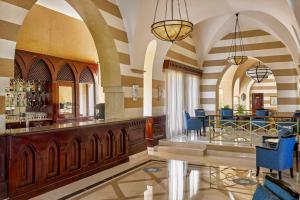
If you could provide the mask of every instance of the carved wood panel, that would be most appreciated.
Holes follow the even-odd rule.
[[[6,146],[7,148],[6,141],[6,137],[2,136],[1,138],[0,136],[0,199],[3,199],[7,197],[7,163]]]
[[[93,164],[97,162],[98,154],[98,141],[96,137],[96,136],[93,135],[92,138],[91,136],[88,142],[86,156],[87,156],[87,160],[88,164]]]
[[[66,155],[67,166],[67,170],[69,171],[73,171],[74,170],[79,169],[80,165],[80,143],[77,139],[73,139],[71,143],[69,144]]]
[[[35,158],[35,153],[32,147],[28,145],[27,145],[20,151],[19,156],[19,158],[17,162],[18,169],[17,172],[17,178],[16,183],[17,187],[21,188],[24,186],[29,185],[34,183],[35,179],[35,167],[36,163]]]
[[[129,144],[129,153],[130,155],[146,150],[147,147],[145,137],[145,131],[146,119],[134,119],[136,120],[132,120],[129,124],[128,134],[129,140],[128,138]]]
[[[103,124],[99,124],[73,128],[43,130],[28,134],[13,135],[5,137],[0,137],[0,161],[4,159],[8,164],[10,170],[7,172],[5,168],[6,165],[0,164],[0,186],[5,185],[8,176],[9,199],[27,199],[49,190],[62,186],[71,182],[127,161],[129,160],[129,147],[137,152],[141,149],[139,145],[145,143],[145,119],[137,119],[137,123],[135,120]],[[157,122],[157,136],[162,137],[165,135],[163,126],[165,118],[161,117]],[[10,154],[7,154],[2,145],[2,140],[7,143]],[[0,187],[0,199],[5,195],[6,191],[5,187]],[[3,151],[5,155],[3,159]]]
[[[47,165],[47,178],[51,178],[56,176],[59,175],[60,171],[59,173],[60,167],[59,169],[60,161],[60,153],[59,147],[56,142],[53,141],[49,144],[48,149]]]

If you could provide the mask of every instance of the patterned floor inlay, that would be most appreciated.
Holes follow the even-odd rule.
[[[257,179],[254,169],[240,169],[232,167],[216,166],[189,165],[186,161],[174,160],[170,160],[166,162],[162,161],[150,161],[136,167],[99,185],[90,188],[67,198],[68,199],[92,200],[96,199],[103,200],[187,200],[191,199],[200,200],[204,199],[223,200],[251,200],[257,184],[263,182],[263,176],[267,173],[263,172]],[[287,182],[299,185],[298,181],[290,180],[285,173],[284,178]]]

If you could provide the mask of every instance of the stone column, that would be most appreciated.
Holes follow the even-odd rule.
[[[105,119],[109,119],[124,118],[124,95],[123,88],[119,86],[113,86],[109,87],[103,87],[103,90],[105,94]]]
[[[8,88],[10,84],[10,78],[6,77],[0,77],[0,134],[5,132],[6,126],[5,108],[5,88]]]

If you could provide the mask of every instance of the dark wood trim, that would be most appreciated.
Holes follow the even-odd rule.
[[[59,113],[58,100],[58,83],[62,82],[57,80],[57,76],[61,68],[67,64],[73,72],[75,80],[74,85],[74,95],[75,93],[74,102],[74,115],[73,119],[82,120],[80,115],[79,100],[79,82],[80,76],[82,71],[86,69],[86,68],[90,70],[93,76],[94,82],[94,89],[95,93],[94,98],[94,102],[96,99],[96,84],[99,83],[97,79],[99,71],[98,73],[99,68],[97,63],[90,63],[77,61],[46,55],[41,54],[22,50],[16,50],[15,62],[18,63],[22,71],[23,79],[27,80],[29,71],[32,65],[37,61],[41,60],[47,65],[49,70],[51,74],[52,81],[49,86],[51,94],[50,93],[51,99],[49,99],[50,106],[49,107],[49,116],[55,121],[62,121],[66,119],[64,117],[60,117]]]
[[[130,155],[141,152],[147,149],[145,128],[147,118],[139,118],[130,120],[88,123],[84,126],[75,125],[65,128],[58,128],[62,125],[55,124],[50,128],[33,129],[34,132],[23,132],[12,134],[0,135],[0,199],[8,198],[21,200],[31,198],[38,195],[107,169],[128,161]],[[165,138],[165,116],[151,117],[153,121],[152,136],[155,145],[159,139]]]
[[[194,74],[192,75],[202,76],[202,70],[197,68],[191,67],[181,63],[175,61],[169,60],[164,60],[163,66],[163,70],[168,69],[170,69],[183,72],[185,73]]]
[[[160,139],[165,139],[166,137],[166,116],[164,115],[162,116],[148,117],[146,123],[146,136],[147,146],[149,147],[153,147],[157,145],[158,145]]]

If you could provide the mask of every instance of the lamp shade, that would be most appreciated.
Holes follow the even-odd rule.
[[[239,21],[239,13],[236,13],[236,19],[234,32],[233,36],[234,36],[232,40],[232,44],[230,48],[229,55],[226,60],[227,60],[228,63],[232,65],[240,65],[246,62],[248,58],[245,54],[245,49],[244,49],[242,33],[241,33]]]
[[[255,81],[259,83],[263,81],[263,80],[268,78],[272,73],[272,71],[265,65],[260,62],[259,62],[252,68],[251,68],[246,71],[246,75]]]
[[[159,39],[161,40],[174,42],[175,41],[179,41],[185,39],[193,30],[193,25],[191,22],[183,20],[167,20],[163,21],[160,21],[153,24],[152,23],[151,29],[152,33]]]
[[[248,57],[246,56],[241,55],[243,56],[232,56],[227,58],[227,62],[233,65],[240,65],[244,63],[248,60]]]

